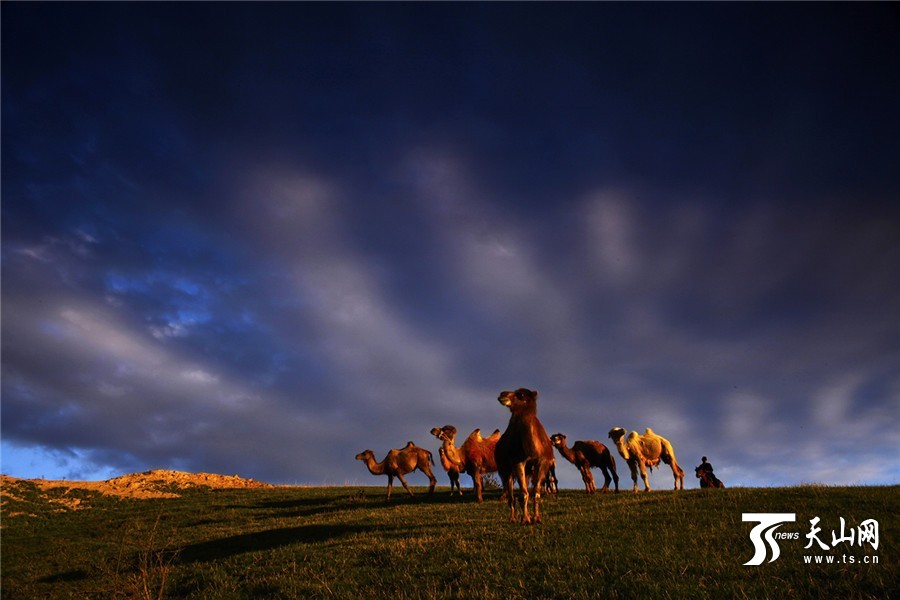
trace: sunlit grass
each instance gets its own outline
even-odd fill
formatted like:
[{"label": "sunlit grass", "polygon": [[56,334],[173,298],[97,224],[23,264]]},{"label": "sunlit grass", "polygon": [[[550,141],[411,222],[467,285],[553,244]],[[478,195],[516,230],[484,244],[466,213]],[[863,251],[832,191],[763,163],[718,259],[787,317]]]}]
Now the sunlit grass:
[{"label": "sunlit grass", "polygon": [[[189,491],[175,499],[125,500],[89,495],[81,500],[89,509],[64,511],[30,497],[3,506],[2,569],[4,598],[61,597],[242,597],[392,597],[721,598],[829,597],[884,598],[897,587],[896,545],[898,488],[805,488],[701,490],[586,495],[583,491],[569,490],[543,500],[544,525],[524,526],[505,523],[507,512],[494,490],[480,506],[469,496],[451,499],[445,487],[428,499],[419,487],[415,498],[401,496],[385,504],[383,487],[285,488],[245,490]],[[858,522],[866,518],[879,518],[882,530],[879,565],[826,566],[802,564],[802,544],[784,545],[779,561],[757,567],[743,567],[753,552],[741,512],[787,512]],[[33,515],[7,516],[12,509]]]}]

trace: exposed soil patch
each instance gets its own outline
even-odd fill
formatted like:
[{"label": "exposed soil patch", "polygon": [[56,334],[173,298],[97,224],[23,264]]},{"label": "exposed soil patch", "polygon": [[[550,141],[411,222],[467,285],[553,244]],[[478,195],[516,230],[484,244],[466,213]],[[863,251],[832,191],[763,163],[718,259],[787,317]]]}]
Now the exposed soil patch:
[{"label": "exposed soil patch", "polygon": [[28,512],[11,508],[23,508],[28,505],[43,504],[57,505],[57,510],[72,510],[85,508],[83,491],[134,499],[179,497],[178,491],[193,488],[228,489],[241,488],[269,488],[270,484],[240,477],[205,473],[192,473],[164,470],[153,470],[145,472],[125,475],[103,481],[75,481],[32,479],[24,480],[0,474],[0,505],[3,509],[3,516],[32,515]]}]

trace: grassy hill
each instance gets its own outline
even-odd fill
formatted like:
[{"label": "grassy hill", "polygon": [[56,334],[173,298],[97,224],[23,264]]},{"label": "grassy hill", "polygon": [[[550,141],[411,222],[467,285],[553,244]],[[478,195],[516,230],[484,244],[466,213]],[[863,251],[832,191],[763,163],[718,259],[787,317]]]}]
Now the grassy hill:
[{"label": "grassy hill", "polygon": [[[135,500],[90,491],[64,488],[43,492],[31,482],[4,483],[2,521],[2,598],[67,597],[258,597],[421,598],[425,597],[688,598],[884,598],[897,596],[900,487],[816,487],[671,491],[586,496],[583,491],[566,490],[543,501],[544,525],[526,526],[506,523],[507,511],[493,491],[483,505],[474,503],[471,495],[450,498],[445,487],[428,499],[418,487],[415,499],[397,495],[386,505],[384,487],[217,489],[197,488],[177,490],[181,497]],[[779,532],[799,532],[799,540],[780,540],[781,557],[759,566],[743,566],[754,554],[749,532],[754,523],[742,522],[743,512],[795,512],[798,522],[783,525]],[[819,517],[820,536],[830,547],[833,529],[840,538],[840,516],[849,529],[870,518],[879,521],[879,546],[838,543],[827,551],[805,548],[812,518]],[[821,555],[822,564],[805,564],[804,555]]]}]

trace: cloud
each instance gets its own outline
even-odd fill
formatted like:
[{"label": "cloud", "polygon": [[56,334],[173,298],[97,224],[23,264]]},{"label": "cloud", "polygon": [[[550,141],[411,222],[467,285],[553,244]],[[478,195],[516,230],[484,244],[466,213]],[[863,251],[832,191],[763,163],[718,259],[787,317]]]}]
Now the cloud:
[{"label": "cloud", "polygon": [[[265,206],[252,226],[270,238],[265,247],[284,268],[284,291],[297,301],[297,311],[290,318],[303,320],[316,338],[317,348],[327,355],[333,369],[343,372],[346,380],[388,383],[395,380],[399,388],[414,380],[419,387],[426,381],[432,381],[440,388],[451,387],[450,360],[441,344],[435,342],[425,333],[416,331],[391,305],[389,295],[373,270],[371,257],[362,256],[352,245],[339,211],[342,201],[338,186],[307,175],[280,173],[275,175],[255,176],[254,181],[259,182],[246,193],[243,202]],[[393,399],[385,398],[388,409]]]},{"label": "cloud", "polygon": [[[627,44],[597,45],[624,32],[647,32],[641,18],[623,13],[601,20],[614,36],[596,36],[596,20],[569,13],[555,27],[570,34],[549,55],[539,43],[525,61],[512,49],[544,15],[535,12],[494,40],[503,11],[491,11],[475,29],[448,12],[437,36],[410,17],[360,20],[351,44],[331,53],[328,31],[345,28],[344,7],[319,11],[311,22],[300,4],[275,18],[253,14],[266,39],[234,37],[234,16],[217,11],[214,41],[150,9],[116,30],[21,5],[9,12],[4,71],[2,407],[4,447],[41,448],[48,461],[92,471],[161,466],[243,473],[272,481],[372,481],[352,455],[368,446],[381,453],[412,440],[436,450],[429,428],[450,422],[463,431],[504,427],[508,414],[495,400],[501,388],[538,387],[546,426],[577,439],[601,439],[613,424],[640,431],[649,426],[670,438],[685,465],[707,453],[728,484],[897,479],[896,442],[900,324],[900,213],[897,205],[895,80],[894,39],[885,30],[834,38],[835,28],[851,32],[838,10],[806,28],[807,53],[780,71],[779,51],[797,46],[792,22],[775,32],[770,55],[745,56],[757,28],[752,19],[725,23],[729,35],[700,51],[668,39],[665,59],[640,51],[641,69]],[[715,54],[754,77],[749,97],[745,77],[696,70],[697,57]],[[818,72],[827,64],[836,77],[797,79],[794,71]],[[211,47],[221,50],[215,70],[202,65]],[[159,45],[158,30],[190,42]],[[390,52],[372,53],[388,27]],[[853,82],[872,93],[849,99]],[[681,25],[709,31],[710,19]],[[460,30],[480,43],[458,44]],[[574,467],[563,477],[580,487]]]},{"label": "cloud", "polygon": [[[764,204],[741,207],[738,217],[719,218],[706,202],[664,203],[651,191],[612,185],[562,200],[558,210],[540,213],[505,202],[465,160],[438,148],[411,152],[392,170],[398,200],[382,210],[365,208],[365,189],[298,166],[247,168],[227,178],[235,191],[220,199],[220,215],[213,223],[184,216],[160,229],[142,255],[123,255],[100,235],[78,228],[17,242],[19,251],[5,257],[4,315],[4,437],[8,444],[31,445],[93,468],[142,469],[153,466],[243,473],[265,481],[371,482],[351,456],[368,446],[380,453],[411,440],[436,452],[429,428],[451,422],[462,430],[504,428],[508,415],[495,400],[499,390],[522,385],[539,388],[544,425],[576,439],[605,439],[610,426],[654,430],[672,440],[685,469],[706,453],[728,484],[788,483],[824,479],[830,482],[890,481],[897,468],[873,464],[895,437],[883,423],[896,422],[897,377],[891,375],[891,328],[882,329],[894,292],[887,282],[896,269],[878,258],[864,276],[854,273],[889,242],[861,243],[856,237],[877,228],[863,218],[842,232],[826,222],[796,237],[797,216]],[[815,300],[846,280],[837,305]],[[560,467],[566,485],[580,485],[576,471]],[[864,452],[843,440],[849,435],[870,441]],[[881,294],[881,302],[863,299],[856,285]],[[235,239],[226,241],[212,230],[224,225]],[[830,462],[821,457],[837,449],[843,458]]]},{"label": "cloud", "polygon": [[[39,303],[17,288],[4,294],[3,340],[4,344],[3,387],[4,439],[6,443],[45,448],[49,455],[74,452],[85,465],[94,460],[97,468],[140,469],[155,466],[183,465],[190,468],[254,469],[274,475],[264,463],[281,464],[281,459],[271,461],[273,449],[252,457],[247,452],[267,437],[284,447],[291,447],[296,436],[304,431],[304,424],[295,431],[280,431],[280,439],[266,431],[274,415],[281,413],[280,424],[304,422],[306,412],[277,391],[256,388],[253,380],[243,380],[186,346],[174,345],[153,335],[154,328],[130,321],[126,296],[120,305],[110,305],[102,296],[76,295],[44,295]],[[30,271],[31,280],[46,290],[54,290],[56,271],[48,267],[35,274],[33,265],[18,263],[6,272],[20,275],[21,270]],[[244,437],[247,431],[256,431],[255,440]]]},{"label": "cloud", "polygon": [[[547,249],[547,241],[540,229],[523,214],[502,210],[502,204],[488,192],[479,189],[476,175],[467,169],[464,162],[441,150],[425,151],[419,150],[409,156],[404,164],[416,208],[425,214],[429,240],[440,248],[435,253],[443,263],[436,266],[453,285],[449,292],[472,311],[473,326],[482,321],[495,329],[491,364],[499,368],[497,378],[517,377],[535,387],[539,382],[562,381],[570,372],[583,370],[585,366],[579,347],[580,329],[576,304],[571,303],[578,290],[554,275],[551,257],[540,257]],[[505,362],[511,367],[505,370],[500,365]]]},{"label": "cloud", "polygon": [[627,284],[642,270],[642,261],[636,239],[634,216],[632,212],[633,202],[620,192],[604,191],[597,193],[586,201],[586,214],[585,225],[589,242],[593,247],[599,277],[609,285],[615,286]]}]

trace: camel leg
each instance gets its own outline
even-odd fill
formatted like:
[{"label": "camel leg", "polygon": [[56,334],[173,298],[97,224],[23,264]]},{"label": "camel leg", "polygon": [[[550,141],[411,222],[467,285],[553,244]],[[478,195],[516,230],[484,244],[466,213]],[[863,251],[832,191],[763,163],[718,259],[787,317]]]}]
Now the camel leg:
[{"label": "camel leg", "polygon": [[432,496],[434,492],[436,485],[437,481],[430,467],[426,465],[426,469],[421,470],[429,477],[429,487],[428,496]]},{"label": "camel leg", "polygon": [[528,509],[529,501],[530,500],[527,479],[525,473],[525,463],[520,463],[516,465],[516,475],[522,495],[522,513],[523,515],[522,522],[526,524],[530,524],[531,520]]},{"label": "camel leg", "polygon": [[397,473],[397,476],[404,488],[408,492],[410,496],[414,496],[413,492],[412,492],[404,478],[402,474],[403,473]]},{"label": "camel leg", "polygon": [[534,524],[538,524],[542,522],[540,513],[541,488],[545,479],[549,476],[548,469],[538,469],[533,476],[533,494],[534,516],[532,521]]},{"label": "camel leg", "polygon": [[591,494],[595,492],[595,487],[592,476],[588,468],[581,468],[582,479],[585,484],[587,493]]},{"label": "camel leg", "polygon": [[679,481],[681,478],[681,489],[683,489],[683,470],[678,466],[677,462],[672,455],[665,455],[661,457],[664,463],[665,463],[671,467],[673,473],[674,483],[674,488],[677,492],[679,488]]},{"label": "camel leg", "polygon": [[671,447],[661,456],[662,461],[672,468],[674,479],[674,489],[679,490],[679,482],[680,484],[680,489],[684,489],[683,484],[684,472],[678,464]]},{"label": "camel leg", "polygon": [[508,505],[510,510],[510,515],[509,522],[515,522],[515,510],[514,477],[513,473],[509,473],[502,478]]},{"label": "camel leg", "polygon": [[483,474],[480,470],[476,470],[472,476],[476,494],[477,502],[479,503],[483,502]]},{"label": "camel leg", "polygon": [[631,471],[631,477],[633,481],[633,491],[638,493],[638,485],[637,481],[638,477],[638,470],[637,465],[633,463],[629,463],[630,473]]},{"label": "camel leg", "polygon": [[611,481],[611,478],[609,474],[608,470],[605,466],[600,468],[602,472],[604,477],[604,484],[602,489],[603,493],[607,493],[609,489],[609,485]]},{"label": "camel leg", "polygon": [[612,477],[614,481],[615,488],[615,492],[618,493],[619,491],[619,478],[616,471],[614,465],[611,469],[612,475]]},{"label": "camel leg", "polygon": [[641,477],[645,487],[646,492],[652,491],[651,490],[647,473],[645,466],[642,463],[640,466],[640,471]]},{"label": "camel leg", "polygon": [[393,483],[393,475],[388,474],[389,479],[387,497],[387,501],[389,501],[391,496],[392,489]]}]

